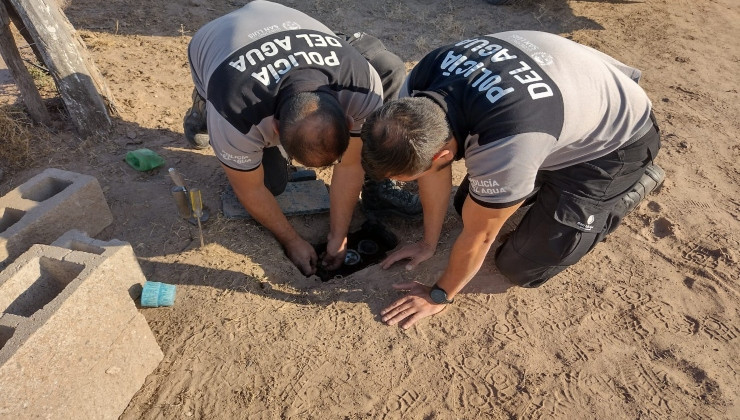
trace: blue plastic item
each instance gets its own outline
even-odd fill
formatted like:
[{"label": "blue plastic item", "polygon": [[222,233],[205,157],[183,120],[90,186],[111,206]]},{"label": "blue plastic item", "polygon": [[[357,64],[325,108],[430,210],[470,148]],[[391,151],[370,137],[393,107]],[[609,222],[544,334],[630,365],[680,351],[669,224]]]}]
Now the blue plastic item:
[{"label": "blue plastic item", "polygon": [[141,307],[148,307],[173,306],[175,300],[176,286],[159,282],[146,281],[143,287],[141,298]]}]

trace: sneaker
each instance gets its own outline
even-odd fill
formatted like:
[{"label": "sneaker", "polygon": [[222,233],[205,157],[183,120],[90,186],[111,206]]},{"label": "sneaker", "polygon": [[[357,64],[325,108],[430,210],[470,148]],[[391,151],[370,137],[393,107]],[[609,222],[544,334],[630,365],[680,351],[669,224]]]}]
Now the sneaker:
[{"label": "sneaker", "polygon": [[194,89],[192,95],[193,106],[186,112],[183,125],[185,137],[189,144],[196,149],[204,149],[209,147],[209,137],[207,133],[206,106],[205,100],[200,96],[196,89]]},{"label": "sneaker", "polygon": [[628,213],[635,209],[640,202],[649,194],[661,186],[665,178],[665,174],[664,170],[655,164],[651,164],[646,167],[643,175],[633,187],[622,198],[626,206],[626,213]]},{"label": "sneaker", "polygon": [[366,214],[374,214],[380,215],[390,213],[405,217],[414,217],[422,215],[422,206],[418,195],[402,189],[392,180],[387,179],[382,181],[374,181],[366,180],[363,186],[361,205]]}]

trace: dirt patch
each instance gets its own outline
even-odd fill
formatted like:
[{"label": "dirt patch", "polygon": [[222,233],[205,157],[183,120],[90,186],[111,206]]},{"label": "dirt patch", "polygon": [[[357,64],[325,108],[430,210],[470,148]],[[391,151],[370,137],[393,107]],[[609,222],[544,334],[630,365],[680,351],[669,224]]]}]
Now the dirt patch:
[{"label": "dirt patch", "polygon": [[[171,0],[154,3],[142,0],[71,0],[65,12],[81,34],[115,96],[121,115],[110,138],[79,140],[61,116],[53,134],[54,150],[39,152],[33,165],[7,173],[0,186],[2,194],[49,166],[97,176],[116,220],[102,235],[132,244],[148,279],[178,285],[177,302],[171,309],[142,309],[166,357],[132,401],[122,418],[675,418],[737,418],[739,389],[738,268],[740,193],[737,69],[740,53],[736,38],[740,7],[731,0],[695,1],[521,1],[509,6],[493,6],[482,0],[385,1],[333,0],[283,1],[338,30],[374,33],[411,66],[432,48],[464,37],[513,29],[532,29],[558,33],[605,52],[644,71],[642,84],[652,100],[663,132],[663,146],[658,161],[668,174],[663,188],[631,214],[617,232],[576,265],[537,290],[510,288],[489,260],[451,308],[406,332],[381,324],[378,311],[399,296],[389,285],[406,279],[431,283],[442,271],[461,223],[450,211],[436,258],[407,273],[401,265],[384,272],[376,266],[346,278],[326,282],[304,277],[289,263],[271,234],[253,222],[226,220],[215,212],[204,228],[206,245],[200,249],[197,228],[177,218],[166,167],[175,166],[192,186],[201,187],[206,205],[217,210],[219,193],[228,182],[211,151],[188,150],[182,136],[182,117],[189,104],[192,87],[185,51],[190,37],[201,25],[244,4],[240,1]],[[165,157],[165,169],[140,174],[123,163],[125,152],[144,146]],[[297,231],[315,244],[324,241],[329,228],[326,214],[291,218]],[[403,242],[421,238],[421,224],[390,218],[386,223]],[[359,229],[365,218],[358,209],[352,226]],[[455,165],[455,185],[462,181],[463,167]],[[330,173],[318,173],[328,183]]]}]

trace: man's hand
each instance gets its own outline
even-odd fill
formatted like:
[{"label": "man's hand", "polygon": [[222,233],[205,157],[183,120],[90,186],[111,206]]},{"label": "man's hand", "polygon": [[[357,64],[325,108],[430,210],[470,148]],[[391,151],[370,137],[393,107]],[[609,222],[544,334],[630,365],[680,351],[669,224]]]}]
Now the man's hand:
[{"label": "man's hand", "polygon": [[330,234],[327,244],[326,252],[322,257],[322,266],[330,271],[338,269],[343,264],[346,253],[347,238],[345,237],[341,240],[333,240]]},{"label": "man's hand", "polygon": [[402,329],[407,329],[423,318],[437,314],[446,308],[447,304],[434,304],[429,295],[432,288],[417,282],[409,282],[411,283],[395,284],[392,286],[398,290],[408,290],[409,292],[406,296],[396,301],[392,304],[381,311],[382,321],[389,325],[395,325],[402,321],[400,325]]},{"label": "man's hand", "polygon": [[386,270],[396,262],[404,259],[408,259],[412,260],[404,267],[408,270],[414,269],[417,265],[433,256],[435,251],[436,246],[432,246],[423,241],[420,241],[414,244],[407,245],[390,255],[381,262],[381,267]]},{"label": "man's hand", "polygon": [[302,238],[298,238],[298,239],[285,246],[285,254],[301,272],[303,274],[307,277],[316,273],[318,258],[313,246]]}]

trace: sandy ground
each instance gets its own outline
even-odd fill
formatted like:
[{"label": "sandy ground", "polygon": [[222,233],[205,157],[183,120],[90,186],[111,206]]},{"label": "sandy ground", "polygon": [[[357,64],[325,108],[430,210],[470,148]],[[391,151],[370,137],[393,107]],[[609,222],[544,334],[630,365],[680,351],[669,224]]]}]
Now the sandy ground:
[{"label": "sandy ground", "polygon": [[[407,331],[381,324],[378,311],[399,296],[389,285],[404,279],[431,283],[441,271],[462,223],[450,211],[436,258],[407,273],[401,266],[383,272],[375,266],[347,278],[325,282],[303,277],[284,257],[276,240],[254,222],[226,220],[218,215],[219,195],[227,181],[211,151],[196,152],[183,146],[181,120],[192,90],[185,50],[191,35],[204,23],[246,3],[226,0],[107,0],[71,0],[66,10],[116,97],[121,115],[110,138],[93,142],[77,139],[69,126],[55,134],[60,148],[36,166],[4,175],[0,189],[2,194],[49,166],[91,174],[99,179],[116,220],[100,237],[125,240],[132,244],[148,279],[178,284],[177,302],[173,308],[142,309],[166,357],[131,402],[121,418],[310,418],[469,419],[492,418],[659,418],[740,419],[740,331],[738,327],[740,212],[738,79],[740,5],[734,0],[522,1],[512,6],[492,6],[481,0],[432,1],[340,0],[284,1],[341,31],[363,30],[379,36],[411,66],[433,47],[469,36],[511,29],[533,29],[557,33],[601,50],[644,71],[642,85],[652,99],[665,136],[658,162],[669,174],[664,186],[631,214],[617,232],[576,265],[538,289],[510,288],[489,261],[451,308]],[[190,186],[200,187],[214,216],[204,227],[206,247],[199,247],[197,229],[179,219],[169,193],[171,184],[164,169],[140,174],[123,163],[125,152],[141,147],[153,148],[185,175]],[[327,215],[293,217],[295,228],[311,241],[321,242],[327,233]],[[421,224],[390,218],[386,224],[404,240],[414,241],[421,237]],[[357,209],[352,227],[359,227],[365,218]],[[464,175],[462,166],[455,165],[455,183]]]}]

